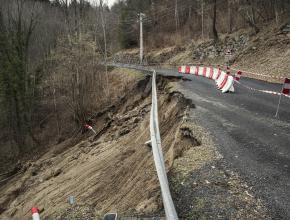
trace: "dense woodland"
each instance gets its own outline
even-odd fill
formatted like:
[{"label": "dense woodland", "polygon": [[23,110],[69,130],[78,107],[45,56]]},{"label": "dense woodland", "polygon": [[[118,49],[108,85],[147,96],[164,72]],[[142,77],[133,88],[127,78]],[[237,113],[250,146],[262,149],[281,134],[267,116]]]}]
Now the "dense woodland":
[{"label": "dense woodland", "polygon": [[[218,42],[220,34],[232,33],[243,28],[250,28],[256,35],[262,27],[270,23],[279,27],[289,21],[290,15],[290,2],[286,0],[120,0],[110,8],[101,0],[92,1],[80,0],[0,0],[0,116],[1,142],[8,142],[12,145],[18,146],[19,152],[25,152],[28,146],[33,147],[42,145],[34,131],[42,119],[37,113],[45,96],[43,83],[49,80],[48,87],[53,91],[48,95],[54,98],[54,111],[56,115],[57,121],[61,120],[57,114],[56,96],[67,95],[70,108],[74,115],[74,122],[76,127],[81,126],[87,119],[88,107],[93,112],[93,107],[89,105],[89,101],[82,98],[87,94],[94,92],[105,97],[109,97],[108,88],[107,67],[101,67],[96,63],[105,61],[118,50],[137,47],[139,43],[139,13],[144,13],[144,35],[146,46],[150,48],[156,48],[183,43],[189,39],[204,40],[213,39]],[[77,48],[77,56],[72,60],[73,64],[68,66],[70,75],[65,79],[72,78],[67,84],[58,85],[70,92],[62,92],[56,89],[60,74],[55,78],[51,71],[57,60],[51,61],[51,56],[59,46],[72,51]],[[93,42],[94,54],[87,59],[81,59],[87,52],[84,43]],[[57,124],[56,126],[60,136],[61,125]],[[84,88],[99,88],[92,91]],[[103,70],[95,73],[93,69]],[[89,69],[87,63],[92,63]],[[60,93],[55,95],[55,89]]]},{"label": "dense woodland", "polygon": [[234,32],[242,28],[252,28],[254,33],[258,33],[263,25],[268,22],[273,22],[278,26],[289,20],[290,15],[289,11],[290,7],[290,2],[285,0],[189,0],[145,0],[145,1],[131,0],[127,1],[121,1],[112,8],[111,13],[118,14],[119,18],[117,25],[119,32],[119,42],[123,48],[130,48],[138,45],[138,25],[136,22],[139,12],[144,13],[145,37],[148,46],[157,47],[163,47],[164,45],[175,44],[190,39],[213,39],[218,40],[220,34],[225,34]]}]

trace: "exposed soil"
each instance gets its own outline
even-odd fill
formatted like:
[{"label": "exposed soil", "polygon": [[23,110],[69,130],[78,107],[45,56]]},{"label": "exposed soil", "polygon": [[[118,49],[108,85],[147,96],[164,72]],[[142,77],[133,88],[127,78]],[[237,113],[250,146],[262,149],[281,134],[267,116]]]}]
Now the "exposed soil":
[{"label": "exposed soil", "polygon": [[[151,148],[144,144],[149,138],[149,115],[151,103],[151,87],[150,76],[142,76],[131,71],[116,69],[110,74],[117,74],[122,73],[131,76],[130,84],[114,81],[126,90],[126,95],[117,97],[115,101],[106,109],[94,115],[91,120],[97,134],[93,135],[90,131],[86,131],[80,136],[81,141],[76,144],[70,139],[52,148],[39,159],[22,164],[19,173],[0,186],[0,219],[31,219],[30,208],[36,205],[41,211],[41,219],[97,219],[107,212],[117,212],[121,219],[149,219],[153,217],[160,219],[164,217],[159,185],[154,165]],[[251,194],[251,189],[240,179],[238,175],[227,169],[225,164],[216,149],[208,133],[195,123],[190,117],[188,113],[190,109],[194,112],[194,105],[187,100],[179,93],[173,91],[168,79],[158,77],[158,91],[160,130],[166,165],[170,179],[170,185],[179,216],[184,219],[266,219],[266,211],[262,203]],[[67,202],[70,196],[75,197],[75,204],[71,205]],[[171,77],[170,81],[180,79]],[[132,77],[135,73],[139,77]]]}]

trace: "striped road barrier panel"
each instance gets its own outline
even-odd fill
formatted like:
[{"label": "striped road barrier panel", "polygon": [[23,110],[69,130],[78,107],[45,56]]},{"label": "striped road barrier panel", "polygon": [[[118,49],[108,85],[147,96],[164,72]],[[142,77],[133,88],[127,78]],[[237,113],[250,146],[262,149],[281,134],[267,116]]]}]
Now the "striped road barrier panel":
[{"label": "striped road barrier panel", "polygon": [[234,79],[237,81],[239,81],[241,77],[242,73],[241,71],[237,71],[237,73],[235,75]]},{"label": "striped road barrier panel", "polygon": [[290,92],[290,78],[285,78],[284,83],[282,87],[281,93],[277,107],[277,108],[276,112],[275,117],[278,117],[279,110],[281,102],[282,94],[285,96],[289,96]]},{"label": "striped road barrier panel", "polygon": [[290,93],[290,78],[285,78],[283,87],[282,92],[284,94],[289,95]]},{"label": "striped road barrier panel", "polygon": [[156,87],[156,73],[157,72],[153,71],[152,78],[152,103],[150,115],[150,132],[152,149],[154,161],[160,185],[163,202],[165,211],[166,217],[167,220],[178,220],[178,218],[172,198],[169,188],[169,186],[167,176],[161,145],[161,141],[159,129],[158,114],[157,94]]},{"label": "striped road barrier panel", "polygon": [[226,74],[223,79],[221,84],[217,86],[219,87],[218,88],[223,92],[221,93],[225,93],[229,91],[231,92],[235,92],[234,91],[233,83],[234,85],[234,80],[233,76],[231,76],[227,74]]},{"label": "striped road barrier panel", "polygon": [[210,79],[215,80],[218,89],[222,91],[222,93],[230,92],[234,92],[234,77],[229,74],[229,72],[222,71],[220,68],[216,68],[203,66],[181,66],[177,68],[179,73],[191,74],[199,76],[202,76]]}]

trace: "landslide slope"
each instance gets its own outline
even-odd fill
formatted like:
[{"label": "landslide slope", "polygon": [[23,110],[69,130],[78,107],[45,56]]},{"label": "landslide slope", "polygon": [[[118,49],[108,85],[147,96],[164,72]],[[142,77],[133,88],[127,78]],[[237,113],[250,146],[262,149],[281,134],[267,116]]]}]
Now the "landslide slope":
[{"label": "landslide slope", "polygon": [[[31,219],[30,209],[35,205],[41,210],[41,219],[60,220],[70,220],[99,219],[105,212],[117,212],[120,219],[142,219],[152,217],[159,219],[164,219],[159,183],[156,174],[151,148],[144,144],[149,138],[149,115],[151,103],[151,87],[150,76],[135,71],[123,69],[113,69],[109,75],[113,100],[105,109],[96,113],[91,120],[93,127],[96,131],[96,135],[87,131],[50,148],[45,154],[38,159],[29,161],[25,164],[19,173],[0,186],[0,219]],[[181,78],[168,78],[158,77],[158,85],[159,119],[163,153],[165,154],[165,161],[174,202],[180,219],[214,219],[218,218],[227,219],[268,219],[266,209],[261,201],[255,197],[249,186],[234,172],[229,169],[222,157],[218,152],[209,134],[195,122],[194,118],[190,118],[189,112],[194,111],[195,106],[176,91],[172,80],[178,82]],[[75,199],[75,204],[70,206],[67,199],[72,195]]]},{"label": "landslide slope", "polygon": [[[98,113],[96,117],[92,119],[94,129],[98,132],[95,136],[88,131],[84,134],[81,142],[70,146],[73,140],[67,140],[63,143],[55,146],[38,160],[27,162],[21,173],[17,175],[11,180],[0,188],[0,195],[1,219],[30,219],[30,208],[37,205],[42,211],[41,215],[44,219],[49,217],[53,219],[52,215],[69,206],[67,200],[69,196],[74,196],[77,204],[92,207],[99,212],[115,211],[122,212],[130,210],[145,213],[158,211],[161,207],[159,185],[155,171],[151,149],[144,144],[149,138],[149,113],[151,104],[150,93],[150,76],[132,76],[132,72],[126,71],[127,76],[120,77],[120,71],[113,71],[111,77],[116,79],[111,85],[126,89],[125,95],[120,94],[119,99],[103,112]],[[171,167],[176,152],[188,147],[181,144],[177,146],[171,145],[174,141],[176,132],[179,125],[184,105],[178,106],[180,99],[170,99],[166,93],[160,95],[160,110],[162,114],[160,121],[163,126],[161,131],[163,140],[164,151],[167,156],[167,167]]]}]

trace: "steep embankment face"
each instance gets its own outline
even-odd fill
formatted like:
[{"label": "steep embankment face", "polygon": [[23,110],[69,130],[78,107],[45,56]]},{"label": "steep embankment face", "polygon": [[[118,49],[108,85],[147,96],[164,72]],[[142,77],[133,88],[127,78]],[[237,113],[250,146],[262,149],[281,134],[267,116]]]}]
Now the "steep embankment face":
[{"label": "steep embankment face", "polygon": [[[83,134],[84,138],[81,142],[62,151],[63,145],[57,145],[38,160],[27,163],[24,171],[0,188],[1,198],[1,219],[30,219],[30,208],[36,205],[42,210],[41,217],[46,218],[68,206],[67,200],[69,196],[74,196],[78,205],[84,204],[101,212],[112,211],[125,212],[129,210],[140,212],[157,212],[161,207],[159,186],[155,172],[151,149],[144,144],[149,138],[149,114],[151,103],[149,77],[141,76],[124,84],[118,82],[128,90],[127,94],[104,111],[99,113],[93,120],[93,126],[98,134],[94,136],[88,132]],[[164,151],[167,155],[167,163],[169,169],[177,153],[191,146],[184,146],[183,141],[174,146],[175,138],[185,105],[181,100],[164,93],[160,95],[160,111],[162,115],[160,119],[163,126],[161,130],[163,139]],[[115,73],[115,77],[121,76]],[[114,84],[119,83],[115,80]]]},{"label": "steep embankment face", "polygon": [[[118,212],[119,216],[136,216],[136,214],[160,216],[164,216],[159,185],[155,169],[151,148],[144,144],[149,138],[149,115],[151,103],[151,88],[150,77],[135,72],[122,69],[117,69],[110,72],[111,86],[117,90],[112,92],[112,96],[120,95],[109,107],[95,115],[92,119],[93,126],[98,134],[94,135],[88,131],[82,135],[82,141],[74,145],[72,138],[61,144],[55,146],[39,159],[26,163],[21,172],[0,188],[0,219],[31,219],[30,208],[37,205],[40,209],[42,219],[95,219],[106,212]],[[221,155],[217,152],[209,134],[188,117],[189,108],[194,111],[194,105],[183,98],[181,94],[176,92],[169,80],[164,78],[158,78],[159,114],[160,129],[164,154],[174,201],[180,218],[202,218],[213,219],[217,216],[228,218],[266,219],[266,212],[262,203],[250,193],[250,189],[238,176],[224,165]],[[68,205],[68,196],[75,196],[75,206]],[[169,78],[175,81],[179,79]]]}]

